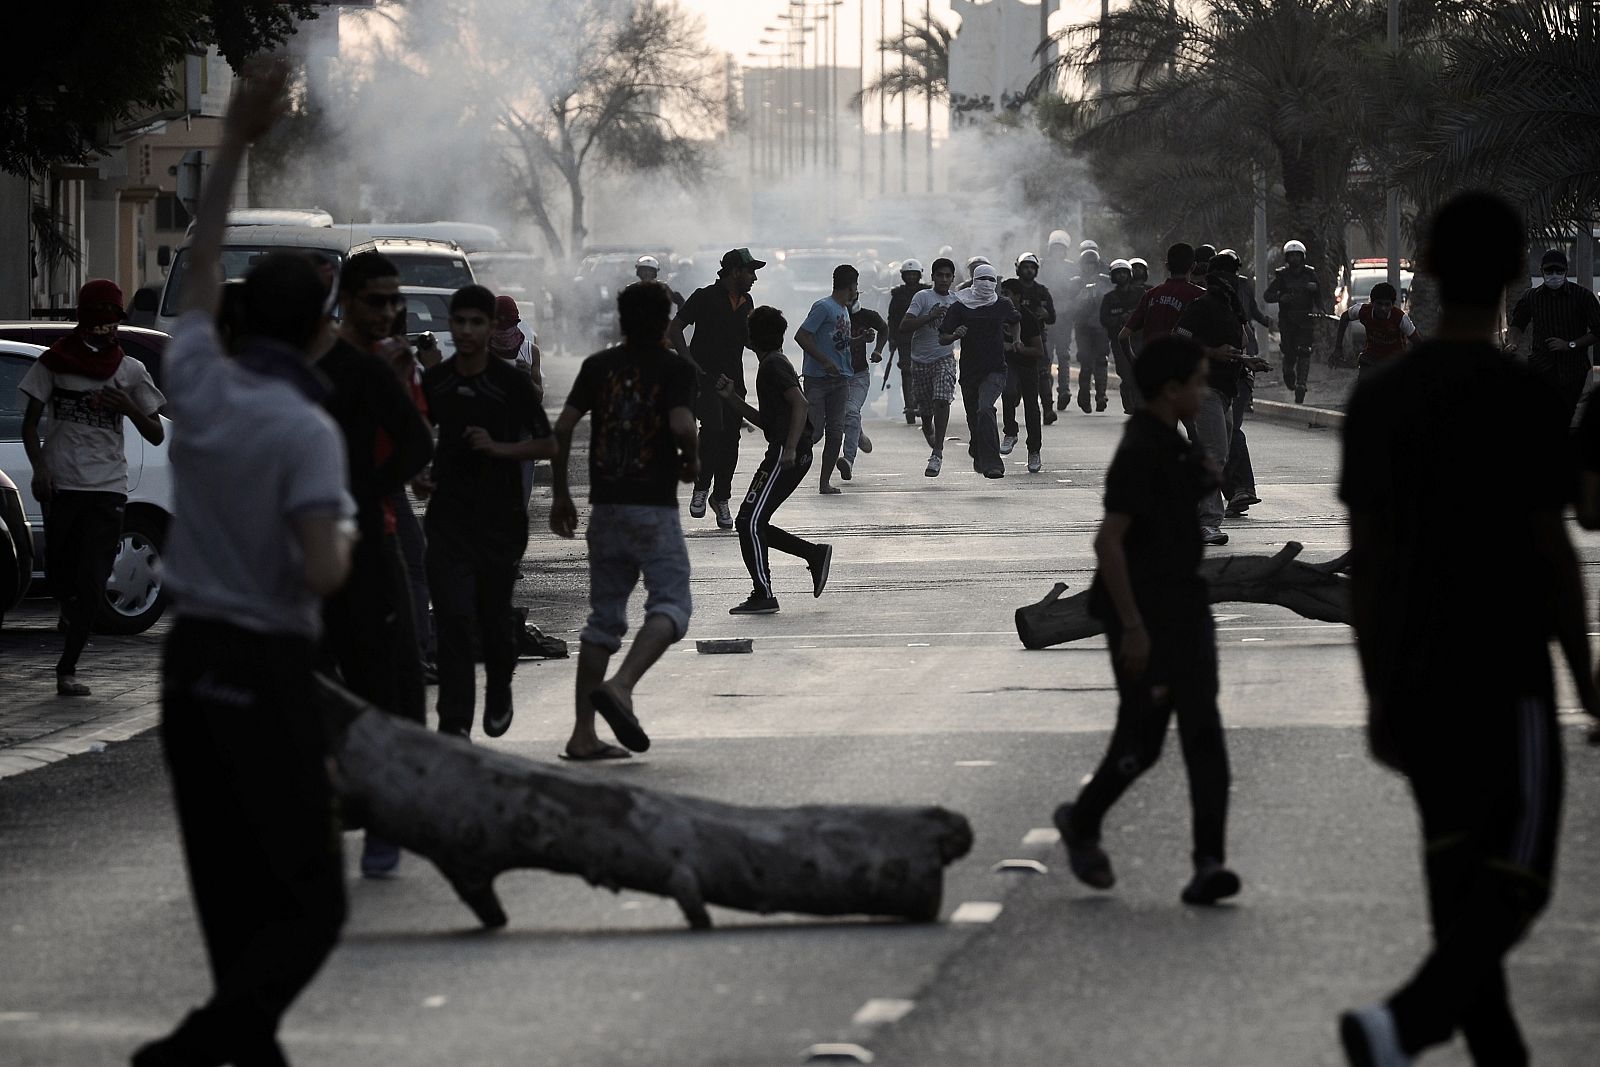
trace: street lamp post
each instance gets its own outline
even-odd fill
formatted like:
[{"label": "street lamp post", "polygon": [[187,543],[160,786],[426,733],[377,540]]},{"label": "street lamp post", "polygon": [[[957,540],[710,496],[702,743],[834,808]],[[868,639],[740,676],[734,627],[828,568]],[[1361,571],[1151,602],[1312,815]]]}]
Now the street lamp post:
[{"label": "street lamp post", "polygon": [[[1401,285],[1400,256],[1400,190],[1393,182],[1391,177],[1386,193],[1387,279],[1398,295]],[[1399,55],[1399,0],[1389,0],[1388,9],[1387,42],[1391,55]]]}]

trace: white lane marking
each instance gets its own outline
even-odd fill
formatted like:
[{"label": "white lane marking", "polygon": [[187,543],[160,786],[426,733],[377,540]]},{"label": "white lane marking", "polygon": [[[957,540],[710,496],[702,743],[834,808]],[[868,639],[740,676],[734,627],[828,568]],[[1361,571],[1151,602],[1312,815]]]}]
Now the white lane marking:
[{"label": "white lane marking", "polygon": [[875,1026],[895,1023],[911,1012],[915,1006],[914,1000],[887,998],[871,998],[852,1016],[852,1024],[859,1026]]},{"label": "white lane marking", "polygon": [[[796,640],[828,640],[886,638],[940,638],[990,636],[1017,636],[1014,629],[988,631],[906,632],[818,633],[782,634],[785,639]],[[1217,632],[1239,632],[1293,630],[1350,630],[1349,625],[1337,623],[1279,623],[1229,627],[1217,627]],[[707,640],[719,640],[727,638],[701,638]]]},{"label": "white lane marking", "polygon": [[851,1043],[818,1043],[810,1047],[806,1053],[805,1062],[823,1062],[872,1064],[875,1058],[872,1052],[859,1045]]},{"label": "white lane marking", "polygon": [[996,765],[994,760],[962,760],[955,762],[954,766],[961,767],[991,767]]},{"label": "white lane marking", "polygon": [[991,867],[991,873],[1021,873],[1048,874],[1048,867],[1038,860],[1026,858],[1010,858],[998,862]]},{"label": "white lane marking", "polygon": [[911,642],[905,647],[931,647],[930,642]]},{"label": "white lane marking", "polygon": [[993,922],[1003,910],[1003,905],[997,902],[977,901],[967,901],[957,907],[948,920],[952,923],[980,924]]},{"label": "white lane marking", "polygon": [[1060,839],[1059,831],[1052,827],[1030,829],[1023,836],[1021,844],[1025,847],[1052,846],[1058,843]]},{"label": "white lane marking", "polygon": [[0,1022],[15,1022],[32,1021],[37,1020],[40,1016],[38,1012],[24,1011],[7,1011],[5,1012],[0,1012]]},{"label": "white lane marking", "polygon": [[425,998],[422,1002],[423,1008],[438,1008],[443,1006],[448,1002],[448,997],[444,995],[432,995]]},{"label": "white lane marking", "polygon": [[1249,643],[1264,642],[1268,639],[1259,637],[1249,637],[1247,638],[1242,638],[1240,643]]}]

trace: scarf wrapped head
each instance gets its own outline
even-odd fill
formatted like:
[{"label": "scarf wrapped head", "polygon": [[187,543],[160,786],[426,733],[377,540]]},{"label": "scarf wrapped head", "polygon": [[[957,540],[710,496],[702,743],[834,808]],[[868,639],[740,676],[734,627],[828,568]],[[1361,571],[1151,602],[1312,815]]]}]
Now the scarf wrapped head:
[{"label": "scarf wrapped head", "polygon": [[[126,318],[120,287],[108,279],[94,279],[84,284],[79,293],[77,312],[78,326],[41,355],[40,361],[51,373],[70,373],[101,381],[112,379],[125,355],[116,337],[115,324]],[[102,333],[96,333],[106,327],[112,328]]]},{"label": "scarf wrapped head", "polygon": [[997,301],[998,276],[994,266],[984,263],[976,268],[971,285],[957,293],[957,299],[969,308],[976,309],[992,305]]},{"label": "scarf wrapped head", "polygon": [[[520,321],[519,310],[514,298],[508,295],[499,295],[495,302],[495,318],[498,327],[490,334],[489,345],[491,353],[505,359],[515,359],[521,350],[525,337],[519,327]],[[504,328],[498,326],[502,322],[509,322]]]}]

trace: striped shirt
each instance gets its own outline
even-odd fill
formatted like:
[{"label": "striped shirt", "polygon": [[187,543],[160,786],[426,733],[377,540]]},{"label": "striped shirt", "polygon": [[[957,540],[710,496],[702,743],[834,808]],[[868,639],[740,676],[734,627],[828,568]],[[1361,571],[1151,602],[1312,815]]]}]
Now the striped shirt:
[{"label": "striped shirt", "polygon": [[[1533,353],[1544,353],[1547,339],[1574,340],[1586,334],[1600,335],[1600,303],[1593,292],[1569,280],[1557,290],[1542,285],[1529,289],[1518,301],[1510,315],[1510,325],[1516,329],[1529,332]],[[1579,350],[1587,356],[1587,346]]]}]

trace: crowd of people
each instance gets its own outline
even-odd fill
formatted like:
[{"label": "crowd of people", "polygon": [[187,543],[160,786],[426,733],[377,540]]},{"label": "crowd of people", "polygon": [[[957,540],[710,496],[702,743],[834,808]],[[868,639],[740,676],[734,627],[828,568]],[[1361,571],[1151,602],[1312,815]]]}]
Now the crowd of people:
[{"label": "crowd of people", "polygon": [[[216,986],[213,999],[133,1057],[137,1067],[203,1063],[284,1064],[277,1023],[336,942],[345,910],[334,798],[312,691],[319,670],[388,714],[426,723],[418,580],[436,630],[438,731],[465,744],[477,720],[476,658],[485,665],[482,731],[501,736],[514,717],[512,591],[529,538],[530,463],[553,462],[550,530],[570,539],[580,526],[569,469],[576,427],[589,419],[587,546],[591,611],[581,633],[568,761],[622,760],[651,746],[633,702],[639,680],[691,626],[690,561],[679,513],[678,484],[692,485],[690,515],[736,530],[753,588],[734,615],[778,612],[770,551],[804,560],[816,598],[826,590],[834,549],[782,530],[775,513],[816,468],[819,493],[836,496],[872,445],[860,421],[875,364],[898,357],[907,422],[919,421],[931,450],[924,473],[938,478],[958,383],[974,473],[997,480],[1023,431],[1029,471],[1039,471],[1043,428],[1072,398],[1064,361],[1076,350],[1080,411],[1105,411],[1114,362],[1127,424],[1107,476],[1090,609],[1105,624],[1120,706],[1104,760],[1055,818],[1074,876],[1099,891],[1116,884],[1101,826],[1115,801],[1156,761],[1174,717],[1191,783],[1194,871],[1181,900],[1208,906],[1242,890],[1225,857],[1230,770],[1218,697],[1216,641],[1201,561],[1225,517],[1259,502],[1241,427],[1251,374],[1269,371],[1253,327],[1270,327],[1232,250],[1176,243],[1166,251],[1166,280],[1151,286],[1142,262],[1080,249],[1076,273],[1057,289],[1041,280],[1065,260],[1022,254],[1010,278],[976,256],[958,288],[954,260],[907,261],[885,317],[860,307],[857,270],[842,264],[799,325],[751,296],[763,263],[743,247],[727,252],[716,282],[682,298],[647,273],[617,296],[623,343],[585,359],[553,425],[545,412],[537,350],[506,303],[479,285],[451,297],[452,359],[427,359],[396,334],[399,271],[376,252],[353,256],[339,271],[295,253],[265,255],[237,285],[220,280],[225,213],[246,147],[269,129],[282,108],[284,71],[269,67],[242,80],[199,208],[163,395],[113,341],[121,295],[93,282],[81,299],[81,329],[25,379],[35,494],[49,506],[51,568],[69,610],[59,692],[83,695],[76,671],[118,507],[122,415],[156,441],[162,404],[171,415],[177,505],[166,558],[177,618],[165,645],[162,733],[191,880]],[[1563,790],[1548,637],[1559,638],[1585,710],[1600,715],[1586,635],[1583,585],[1562,513],[1575,494],[1583,523],[1600,527],[1600,407],[1587,409],[1576,455],[1567,433],[1600,319],[1593,293],[1567,282],[1560,252],[1545,257],[1547,283],[1514,307],[1512,341],[1531,333],[1534,359],[1507,360],[1495,315],[1526,239],[1514,210],[1489,195],[1468,194],[1433,218],[1424,267],[1438,278],[1443,308],[1436,336],[1426,343],[1385,286],[1348,317],[1367,333],[1344,439],[1343,499],[1351,512],[1353,610],[1376,758],[1409,778],[1422,821],[1435,946],[1415,976],[1390,999],[1344,1015],[1340,1032],[1353,1064],[1401,1064],[1461,1031],[1477,1063],[1519,1065],[1529,1058],[1508,1003],[1503,960],[1549,899]],[[1280,307],[1285,385],[1303,394],[1307,355],[1295,316],[1311,314],[1320,283],[1293,241],[1264,298]],[[1462,530],[1485,479],[1516,485],[1500,565],[1486,570]],[[741,428],[759,428],[766,446],[734,516]],[[399,850],[368,835],[362,873],[393,875]],[[641,580],[644,618],[614,670]],[[1465,435],[1455,420],[1493,406],[1502,417]],[[755,405],[747,402],[746,351],[755,354]],[[416,530],[407,488],[428,506]],[[798,370],[783,348],[791,337],[805,358]],[[47,403],[52,426],[41,445],[36,430]]]}]

